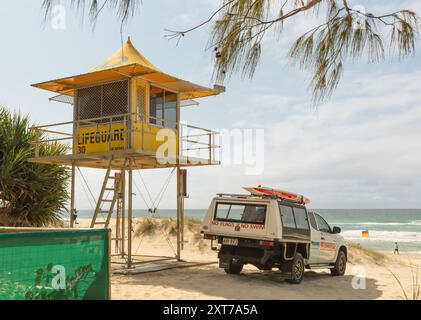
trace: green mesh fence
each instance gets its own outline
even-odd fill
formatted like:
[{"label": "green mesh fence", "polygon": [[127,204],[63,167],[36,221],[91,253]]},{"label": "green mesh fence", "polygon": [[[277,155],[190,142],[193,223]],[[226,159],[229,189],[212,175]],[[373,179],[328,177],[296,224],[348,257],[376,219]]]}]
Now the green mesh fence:
[{"label": "green mesh fence", "polygon": [[109,234],[107,229],[96,229],[94,230],[77,230],[61,231],[0,233],[0,300],[71,300],[92,299],[96,300],[109,299],[109,244],[108,240]]}]

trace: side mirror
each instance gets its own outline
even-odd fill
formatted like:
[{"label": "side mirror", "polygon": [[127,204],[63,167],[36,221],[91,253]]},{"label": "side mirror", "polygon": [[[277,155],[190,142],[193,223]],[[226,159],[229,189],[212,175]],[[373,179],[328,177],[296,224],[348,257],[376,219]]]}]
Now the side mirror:
[{"label": "side mirror", "polygon": [[335,234],[337,234],[341,233],[341,228],[340,228],[336,226],[334,226],[333,229],[332,233]]}]

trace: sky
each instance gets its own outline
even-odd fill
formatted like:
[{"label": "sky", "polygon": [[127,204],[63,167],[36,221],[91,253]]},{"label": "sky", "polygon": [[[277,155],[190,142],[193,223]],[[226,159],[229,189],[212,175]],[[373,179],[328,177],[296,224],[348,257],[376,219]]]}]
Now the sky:
[{"label": "sky", "polygon": [[[224,160],[222,165],[192,168],[188,170],[188,198],[184,204],[187,209],[207,208],[215,193],[240,193],[243,186],[263,185],[301,193],[309,197],[313,208],[421,208],[421,192],[421,55],[418,41],[416,54],[401,60],[391,55],[381,64],[367,64],[363,61],[348,63],[340,85],[330,100],[314,109],[311,102],[310,74],[294,66],[286,56],[293,40],[311,27],[315,20],[308,15],[287,23],[280,38],[269,33],[263,44],[262,57],[253,80],[234,75],[226,84],[226,93],[215,97],[201,99],[201,106],[183,109],[182,119],[190,124],[221,131],[240,132],[252,148],[249,155],[241,142],[233,146],[227,143],[222,146]],[[1,45],[0,74],[0,105],[29,115],[34,123],[45,124],[72,120],[70,106],[47,101],[52,94],[32,87],[30,84],[82,73],[99,64],[120,48],[121,42],[119,21],[110,10],[104,11],[94,30],[88,22],[78,17],[67,1],[60,1],[65,9],[65,29],[53,28],[50,20],[44,21],[40,8],[42,0],[6,1],[0,8],[0,33]],[[164,37],[166,29],[184,29],[202,22],[218,6],[218,1],[208,0],[143,0],[136,15],[123,30],[124,39],[130,36],[134,45],[153,63],[168,74],[207,86],[212,86],[213,52],[206,49],[210,30],[208,26],[187,35],[179,44]],[[134,207],[143,210],[146,206],[142,199],[147,193],[140,179],[140,174],[154,199],[170,174],[170,169],[135,172],[135,190]],[[421,15],[421,3],[417,1],[376,1],[351,1],[352,5],[366,5],[369,12],[384,13],[403,8],[412,9]],[[76,202],[77,209],[92,209],[93,203],[78,172]],[[81,169],[96,198],[99,191],[105,171]],[[175,181],[173,176],[159,208],[176,208]],[[232,150],[240,157],[235,161]]]}]

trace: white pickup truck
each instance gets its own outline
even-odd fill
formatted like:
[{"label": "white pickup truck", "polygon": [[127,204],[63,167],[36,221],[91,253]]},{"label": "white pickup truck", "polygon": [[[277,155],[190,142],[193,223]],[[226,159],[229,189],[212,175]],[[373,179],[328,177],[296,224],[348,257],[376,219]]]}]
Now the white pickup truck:
[{"label": "white pickup truck", "polygon": [[300,283],[303,277],[305,268],[310,269],[330,269],[332,276],[339,276],[345,273],[348,252],[346,243],[340,233],[340,228],[336,227],[331,228],[319,213],[307,210],[303,201],[294,201],[277,197],[261,195],[236,195],[220,194],[212,200],[203,222],[201,232],[206,240],[212,240],[212,248],[218,251],[219,265],[229,274],[239,274],[245,264],[251,264],[261,270],[271,270],[276,267],[281,271],[285,280],[291,283]]}]

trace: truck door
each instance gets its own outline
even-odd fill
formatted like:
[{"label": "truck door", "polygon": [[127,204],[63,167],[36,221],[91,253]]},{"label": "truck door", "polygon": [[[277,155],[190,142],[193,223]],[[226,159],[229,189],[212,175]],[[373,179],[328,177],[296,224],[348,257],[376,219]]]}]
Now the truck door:
[{"label": "truck door", "polygon": [[309,262],[310,264],[321,263],[322,259],[320,252],[321,233],[318,230],[318,229],[315,217],[313,213],[309,211],[308,214],[309,219],[311,228],[311,242],[310,251]]},{"label": "truck door", "polygon": [[335,258],[336,248],[336,241],[332,234],[331,229],[327,222],[319,215],[317,213],[309,212],[309,217],[312,228],[312,239],[310,253],[310,264],[321,263],[330,263],[334,262]]},{"label": "truck door", "polygon": [[310,264],[325,263],[331,263],[335,258],[336,247],[336,243],[332,236],[329,225],[327,223],[322,217],[317,214],[312,212],[308,212],[308,216],[310,221],[311,231],[311,236],[310,257],[309,262]]}]

